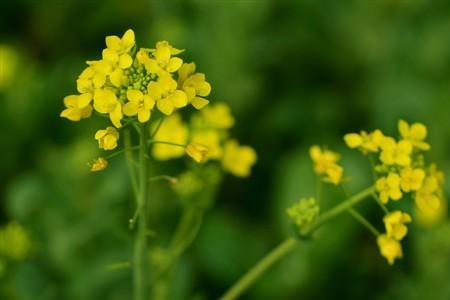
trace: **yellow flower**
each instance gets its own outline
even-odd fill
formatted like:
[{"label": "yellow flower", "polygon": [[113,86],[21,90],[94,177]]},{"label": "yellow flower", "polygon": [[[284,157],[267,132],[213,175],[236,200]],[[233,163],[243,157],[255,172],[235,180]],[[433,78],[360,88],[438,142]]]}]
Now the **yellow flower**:
[{"label": "yellow flower", "polygon": [[114,35],[105,37],[105,40],[107,48],[114,51],[118,54],[120,55],[128,52],[132,49],[135,44],[135,35],[133,30],[129,29],[128,29],[120,39],[119,37]]},{"label": "yellow flower", "polygon": [[127,116],[135,116],[137,113],[139,122],[143,123],[147,122],[150,118],[151,114],[151,109],[155,106],[155,102],[149,95],[145,94],[138,90],[128,90],[126,95],[129,102],[123,106],[123,113]]},{"label": "yellow flower", "polygon": [[201,109],[207,105],[209,101],[203,98],[209,95],[211,91],[211,86],[205,79],[205,74],[201,73],[195,73],[195,63],[190,63],[188,64],[183,64],[179,71],[179,84],[185,92],[187,96],[188,101],[197,109]]},{"label": "yellow flower", "polygon": [[[85,80],[92,81],[92,86],[97,89],[101,88],[105,85],[107,77],[112,72],[112,68],[110,64],[103,60],[97,60],[95,61],[87,61],[87,64],[91,67],[84,70],[79,77]],[[85,82],[83,83],[86,85],[89,83]]]},{"label": "yellow flower", "polygon": [[437,171],[436,167],[432,165],[430,168],[430,175],[427,176],[424,181],[421,188],[415,193],[415,205],[417,218],[418,222],[424,225],[429,226],[434,224],[441,220],[446,215],[447,209],[447,205],[444,199],[442,187],[443,181],[443,172]]},{"label": "yellow flower", "polygon": [[392,212],[387,215],[382,219],[385,225],[387,235],[399,241],[401,240],[406,236],[408,229],[405,224],[411,222],[411,216],[408,214],[397,210],[397,211]]},{"label": "yellow flower", "polygon": [[212,159],[219,159],[223,153],[221,145],[222,136],[219,131],[215,130],[194,130],[191,134],[191,142],[199,143],[208,147],[208,154],[207,159],[211,158]]},{"label": "yellow flower", "polygon": [[406,167],[401,170],[400,174],[401,178],[401,187],[404,192],[417,191],[422,185],[423,181],[425,177],[425,172],[423,169],[417,168],[414,169],[410,167]]},{"label": "yellow flower", "polygon": [[177,82],[169,75],[164,75],[159,77],[157,81],[151,81],[148,85],[148,94],[154,99],[159,110],[166,115],[170,115],[177,108],[183,107],[187,105],[187,97],[184,91],[177,90]]},{"label": "yellow flower", "polygon": [[257,155],[254,149],[248,146],[240,146],[236,140],[230,140],[225,143],[223,152],[222,165],[225,170],[236,176],[241,177],[246,177],[250,175],[251,167],[255,164],[257,159]]},{"label": "yellow flower", "polygon": [[82,119],[90,117],[92,113],[92,106],[90,105],[80,107],[80,101],[83,105],[83,95],[69,95],[64,98],[64,104],[66,108],[61,112],[60,116],[64,118],[66,118],[72,121],[79,121]]},{"label": "yellow flower", "polygon": [[158,41],[155,49],[149,49],[149,52],[152,54],[153,58],[145,58],[144,54],[141,54],[142,58],[141,60],[144,64],[148,72],[154,74],[163,75],[166,73],[171,73],[175,72],[180,69],[183,63],[183,60],[177,57],[172,57],[173,55],[177,55],[185,50],[180,50],[173,47],[166,41]]},{"label": "yellow flower", "polygon": [[402,193],[400,187],[401,178],[398,174],[394,173],[389,173],[387,177],[382,177],[377,180],[375,186],[380,195],[380,200],[385,204],[391,199],[396,201],[402,199]]},{"label": "yellow flower", "polygon": [[223,103],[215,103],[204,108],[201,112],[202,120],[206,123],[205,126],[212,127],[218,129],[229,129],[234,125],[235,121],[231,113],[230,108],[227,104]]},{"label": "yellow flower", "polygon": [[411,142],[413,146],[421,150],[430,150],[430,145],[424,141],[427,135],[427,129],[425,125],[421,123],[416,123],[409,125],[405,120],[399,120],[398,125],[398,129],[403,139],[407,140]]},{"label": "yellow flower", "polygon": [[413,147],[410,141],[406,140],[402,140],[397,143],[393,138],[389,137],[385,137],[380,145],[382,150],[380,155],[380,159],[383,164],[390,166],[390,165],[409,166],[411,163],[411,155]]},{"label": "yellow flower", "polygon": [[128,53],[124,53],[120,55],[115,51],[110,49],[104,49],[102,53],[103,61],[107,62],[111,66],[111,70],[109,76],[111,83],[116,87],[120,87],[124,81],[123,79],[124,75],[123,70],[130,68],[133,62],[132,57]]},{"label": "yellow flower", "polygon": [[0,257],[3,257],[14,260],[21,260],[25,259],[30,252],[32,246],[30,238],[25,228],[16,222],[10,222],[0,228]]},{"label": "yellow flower", "polygon": [[193,158],[196,162],[201,163],[206,161],[207,156],[208,152],[208,148],[204,145],[197,143],[190,143],[190,144],[186,146],[185,150],[186,154]]},{"label": "yellow flower", "polygon": [[370,133],[363,131],[359,134],[355,133],[349,133],[344,136],[344,140],[348,147],[353,149],[358,147],[365,155],[369,152],[378,152],[379,148],[380,147],[384,137],[383,133],[379,130],[376,130]]},{"label": "yellow flower", "polygon": [[322,150],[319,146],[315,145],[310,148],[310,156],[314,163],[314,169],[315,173],[322,177],[324,181],[335,184],[339,184],[342,182],[343,172],[343,168],[336,163],[340,158],[338,154],[329,150]]},{"label": "yellow flower", "polygon": [[88,164],[91,172],[96,172],[101,171],[105,169],[106,169],[107,165],[108,165],[108,161],[102,157],[99,157],[94,161]]},{"label": "yellow flower", "polygon": [[[177,113],[166,118],[154,138],[155,140],[162,141],[166,141],[185,145],[183,144],[187,144],[188,134],[187,126],[183,123],[180,115]],[[152,148],[152,154],[155,159],[160,160],[168,160],[174,158],[180,157],[184,155],[184,148],[176,146],[156,143]]]},{"label": "yellow flower", "polygon": [[99,89],[95,91],[94,98],[94,109],[100,113],[109,114],[110,119],[113,124],[116,128],[121,128],[121,120],[123,116],[122,114],[122,110],[120,102],[118,101],[116,95],[110,90]]},{"label": "yellow flower", "polygon": [[389,264],[392,266],[396,258],[402,258],[403,254],[401,245],[399,241],[385,234],[381,234],[383,235],[378,236],[377,241],[378,246],[380,250],[381,255],[386,258]]},{"label": "yellow flower", "polygon": [[95,138],[98,142],[100,150],[101,149],[107,150],[111,150],[117,147],[117,142],[119,138],[119,132],[113,127],[109,126],[104,130],[98,130],[95,135]]}]

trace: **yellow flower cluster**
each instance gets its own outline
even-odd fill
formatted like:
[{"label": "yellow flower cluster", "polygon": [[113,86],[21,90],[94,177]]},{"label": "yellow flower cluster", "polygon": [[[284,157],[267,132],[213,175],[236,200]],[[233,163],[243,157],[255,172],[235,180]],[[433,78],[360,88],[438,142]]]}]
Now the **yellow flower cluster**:
[{"label": "yellow flower cluster", "polygon": [[11,222],[0,228],[0,257],[13,260],[21,260],[25,259],[31,250],[31,241],[27,232],[21,225],[16,222]]},{"label": "yellow flower cluster", "polygon": [[402,249],[400,241],[406,236],[408,230],[405,224],[411,222],[411,216],[408,214],[397,210],[386,215],[383,219],[385,225],[386,233],[379,235],[377,239],[377,243],[379,247],[381,255],[385,257],[390,265],[392,265],[396,258],[401,258],[403,255]]},{"label": "yellow flower cluster", "polygon": [[343,167],[338,164],[339,158],[340,160],[340,155],[327,149],[321,149],[319,146],[315,145],[310,148],[309,154],[314,164],[314,169],[315,173],[321,177],[325,182],[331,183],[337,185],[341,183],[343,178]]},{"label": "yellow flower cluster", "polygon": [[100,149],[109,150],[116,148],[119,137],[117,131],[122,125],[122,119],[131,120],[135,117],[138,122],[147,123],[156,107],[164,115],[171,115],[175,110],[185,107],[190,104],[197,109],[202,109],[210,102],[204,98],[211,93],[211,85],[207,82],[204,73],[196,73],[196,67],[194,63],[186,63],[176,55],[184,51],[173,47],[166,41],[157,42],[155,48],[136,48],[134,30],[128,29],[122,37],[114,36],[106,36],[106,47],[103,51],[101,60],[87,61],[88,67],[83,70],[77,80],[78,95],[70,95],[64,98],[65,109],[61,112],[60,116],[75,122],[90,117],[94,110],[100,114],[108,116],[113,126],[100,130],[95,134],[95,138],[99,143]]},{"label": "yellow flower cluster", "polygon": [[[406,193],[411,193],[415,203],[416,220],[424,224],[432,224],[440,220],[446,214],[446,205],[443,195],[443,189],[444,177],[443,173],[437,170],[436,165],[432,164],[428,166],[425,164],[423,152],[429,150],[430,146],[425,140],[427,136],[427,127],[420,123],[409,124],[403,120],[398,121],[399,140],[385,135],[378,129],[370,133],[363,132],[359,133],[349,133],[343,137],[348,147],[360,150],[364,155],[376,155],[378,164],[374,167],[378,177],[375,183],[375,188],[382,204],[386,204],[390,201],[400,201]],[[407,230],[404,224],[411,221],[411,216],[398,210],[387,215],[384,219],[386,227],[386,233],[378,236],[378,245],[383,256],[392,264],[396,258],[402,257],[402,251],[400,241],[406,234]]]},{"label": "yellow flower cluster", "polygon": [[223,103],[215,103],[192,115],[189,123],[184,122],[179,114],[175,113],[165,119],[155,136],[155,140],[168,142],[183,145],[188,145],[184,150],[183,147],[174,147],[170,144],[156,143],[152,149],[152,154],[155,159],[160,160],[166,160],[181,157],[186,153],[198,162],[203,162],[211,160],[220,161],[224,170],[238,177],[246,177],[250,175],[251,167],[256,163],[257,157],[256,153],[253,148],[246,146],[242,146],[235,140],[229,138],[228,130],[234,125],[234,119],[228,106]]}]

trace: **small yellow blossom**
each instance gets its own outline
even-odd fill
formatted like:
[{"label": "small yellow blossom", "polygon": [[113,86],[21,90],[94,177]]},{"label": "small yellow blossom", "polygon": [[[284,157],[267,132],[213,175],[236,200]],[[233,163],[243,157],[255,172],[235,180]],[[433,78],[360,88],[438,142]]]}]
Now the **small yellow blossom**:
[{"label": "small yellow blossom", "polygon": [[[188,128],[182,121],[180,114],[176,113],[168,117],[166,117],[162,125],[153,139],[160,141],[166,141],[184,145],[187,143],[188,137]],[[173,158],[177,158],[183,156],[185,152],[184,148],[171,145],[161,144],[155,143],[152,148],[152,154],[155,159],[160,160],[168,160]]]},{"label": "small yellow blossom", "polygon": [[422,185],[422,183],[425,177],[425,172],[423,169],[417,168],[414,169],[410,167],[406,167],[401,170],[400,174],[401,178],[401,187],[404,192],[417,191]]},{"label": "small yellow blossom", "polygon": [[375,185],[376,189],[379,193],[382,203],[386,204],[389,199],[396,200],[396,201],[402,199],[402,192],[400,188],[401,179],[399,175],[395,173],[389,173],[387,177],[382,177],[377,180]]},{"label": "small yellow blossom", "polygon": [[183,63],[183,59],[176,57],[171,56],[176,55],[184,51],[185,50],[180,50],[173,47],[166,41],[157,42],[155,49],[150,49],[149,52],[152,53],[153,58],[148,58],[143,61],[148,72],[155,74],[162,75],[167,72],[167,73],[171,73],[175,72],[179,70]]},{"label": "small yellow blossom", "polygon": [[411,142],[413,146],[421,150],[430,150],[430,145],[424,141],[427,136],[427,129],[425,125],[421,123],[416,123],[409,125],[405,120],[400,120],[398,123],[398,129],[402,138]]},{"label": "small yellow blossom", "polygon": [[354,148],[359,148],[365,155],[369,152],[378,152],[384,137],[383,133],[379,130],[376,130],[370,133],[363,131],[359,134],[355,133],[349,133],[344,136],[344,140],[348,147],[353,149]]},{"label": "small yellow blossom", "polygon": [[117,142],[119,138],[119,133],[114,127],[108,126],[106,129],[102,130],[98,130],[95,135],[95,138],[98,142],[100,150],[101,149],[108,150],[112,150],[116,148],[117,146]]},{"label": "small yellow blossom", "polygon": [[87,63],[90,67],[91,68],[86,70],[85,74],[82,73],[81,75],[86,76],[87,81],[88,80],[92,80],[92,84],[96,89],[101,88],[105,85],[107,79],[109,74],[112,72],[112,67],[107,61],[101,60],[98,60],[94,61],[87,61]]},{"label": "small yellow blossom", "polygon": [[332,183],[337,185],[342,182],[343,172],[343,168],[336,163],[340,158],[338,154],[329,150],[322,150],[319,146],[315,145],[310,148],[310,156],[314,163],[314,169],[315,173],[322,177],[324,181]]},{"label": "small yellow blossom", "polygon": [[205,74],[201,73],[195,73],[195,63],[190,63],[188,64],[183,64],[179,71],[179,78],[178,82],[186,94],[189,102],[197,109],[201,109],[207,105],[209,101],[203,98],[209,95],[211,91],[211,86],[205,79]]},{"label": "small yellow blossom", "polygon": [[435,224],[445,216],[447,211],[447,205],[444,199],[442,187],[443,181],[443,173],[437,170],[435,166],[432,165],[429,169],[430,174],[425,179],[420,189],[415,193],[415,204],[417,219],[420,223],[427,226]]},{"label": "small yellow blossom", "polygon": [[66,108],[61,112],[60,116],[64,118],[66,118],[72,121],[79,121],[82,119],[90,117],[92,113],[92,106],[90,105],[85,106],[81,108],[79,104],[82,99],[82,95],[69,95],[64,98],[64,104]]},{"label": "small yellow blossom", "polygon": [[200,163],[205,162],[208,154],[208,149],[209,148],[204,145],[197,143],[190,143],[190,144],[186,146],[185,150],[186,154],[193,158],[196,162]]},{"label": "small yellow blossom", "polygon": [[221,144],[223,136],[219,131],[211,129],[207,130],[192,130],[190,138],[191,142],[198,143],[204,145],[208,148],[208,152],[207,159],[218,159],[222,156],[223,152]]},{"label": "small yellow blossom", "polygon": [[257,159],[257,155],[254,149],[248,146],[240,146],[236,140],[230,140],[225,143],[223,152],[222,165],[225,170],[236,176],[241,177],[246,177],[250,175],[251,167],[256,163]]},{"label": "small yellow blossom", "polygon": [[121,104],[118,100],[116,96],[112,91],[99,89],[95,91],[94,100],[94,108],[97,112],[105,114],[109,114],[110,119],[113,124],[116,128],[121,128],[122,111]]},{"label": "small yellow blossom", "polygon": [[177,82],[169,75],[164,75],[159,77],[157,81],[151,81],[148,86],[148,94],[154,99],[159,110],[166,115],[171,115],[176,108],[180,108],[186,106],[188,102],[185,92],[177,89]]},{"label": "small yellow blossom", "polygon": [[210,126],[217,129],[229,129],[234,125],[235,121],[231,113],[230,107],[224,103],[216,103],[206,107],[201,111],[201,115],[203,119],[207,126]]},{"label": "small yellow blossom", "polygon": [[320,208],[315,198],[303,198],[301,199],[286,210],[287,215],[292,219],[299,228],[300,232],[308,229],[314,222],[318,216],[320,212]]},{"label": "small yellow blossom", "polygon": [[390,213],[383,218],[383,221],[385,225],[387,235],[399,241],[403,239],[406,235],[408,230],[405,224],[411,222],[411,217],[409,214],[399,211],[395,211]]},{"label": "small yellow blossom", "polygon": [[392,165],[405,166],[409,166],[411,163],[411,155],[413,148],[413,146],[411,142],[407,140],[402,140],[397,143],[393,138],[389,137],[385,137],[380,145],[382,150],[380,155],[380,159],[382,163],[388,166]]},{"label": "small yellow blossom", "polygon": [[149,95],[145,94],[138,90],[128,90],[126,96],[129,101],[123,107],[123,113],[127,116],[133,116],[137,115],[139,122],[143,123],[147,122],[150,118],[151,114],[151,109],[155,106],[155,102]]},{"label": "small yellow blossom", "polygon": [[15,260],[22,260],[26,258],[30,252],[32,246],[30,238],[25,228],[16,222],[10,222],[0,228],[0,257],[4,257],[8,259]]},{"label": "small yellow blossom", "polygon": [[400,258],[403,256],[402,247],[399,241],[385,234],[381,234],[383,235],[378,236],[377,241],[378,246],[380,250],[381,255],[386,258],[389,264],[393,266],[395,259]]},{"label": "small yellow blossom", "polygon": [[132,49],[135,44],[135,35],[133,30],[129,29],[128,29],[120,39],[118,36],[112,35],[113,36],[108,36],[105,38],[105,42],[108,49],[115,51],[116,53],[120,55],[128,52]]},{"label": "small yellow blossom", "polygon": [[115,87],[119,87],[122,85],[124,76],[123,70],[130,68],[133,62],[132,57],[127,53],[119,55],[116,51],[109,49],[104,49],[102,54],[103,60],[109,64],[111,68],[111,70],[109,74],[109,78],[111,82]]},{"label": "small yellow blossom", "polygon": [[105,169],[106,169],[107,165],[108,165],[108,161],[102,157],[100,157],[91,163],[89,163],[90,171],[92,172],[96,172],[101,171]]}]

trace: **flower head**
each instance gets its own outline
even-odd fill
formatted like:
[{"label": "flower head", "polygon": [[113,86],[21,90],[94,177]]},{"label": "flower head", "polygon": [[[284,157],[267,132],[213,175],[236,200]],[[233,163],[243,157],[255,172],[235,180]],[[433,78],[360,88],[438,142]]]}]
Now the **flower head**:
[{"label": "flower head", "polygon": [[155,106],[155,101],[148,94],[144,94],[139,90],[135,90],[131,89],[126,92],[127,99],[130,100],[123,107],[123,113],[127,116],[131,117],[137,115],[139,122],[143,123],[147,122],[150,118],[151,114],[151,109]]},{"label": "flower head", "polygon": [[357,148],[361,150],[365,154],[372,152],[378,152],[384,137],[383,133],[378,129],[370,133],[363,131],[359,134],[355,133],[349,133],[344,136],[344,140],[348,147],[354,149],[352,148]]},{"label": "flower head", "polygon": [[101,149],[108,150],[112,150],[116,148],[117,146],[117,142],[119,138],[119,132],[113,127],[110,126],[103,130],[98,130],[95,135],[95,138],[98,142],[100,150]]},{"label": "flower head", "polygon": [[420,150],[430,150],[430,145],[424,141],[427,136],[427,130],[426,126],[421,123],[416,123],[409,125],[405,120],[399,120],[398,125],[398,129],[402,138],[411,142],[413,146]]},{"label": "flower head", "polygon": [[314,222],[319,214],[320,208],[315,198],[303,198],[301,199],[286,210],[287,215],[293,220],[298,227],[301,232],[308,229]]},{"label": "flower head", "polygon": [[234,175],[240,177],[246,177],[250,175],[250,171],[252,166],[256,163],[257,157],[256,153],[254,149],[248,146],[240,146],[236,140],[230,140],[225,143],[223,152],[222,163],[223,168]]},{"label": "flower head", "polygon": [[400,188],[401,179],[399,175],[395,173],[389,173],[386,177],[382,177],[377,180],[375,185],[376,189],[379,193],[381,202],[385,204],[391,199],[396,201],[402,199],[402,192]]},{"label": "flower head", "polygon": [[384,222],[386,228],[386,232],[388,236],[393,238],[399,241],[403,239],[406,236],[407,232],[407,228],[405,224],[411,222],[411,217],[409,214],[399,211],[395,211],[390,213],[383,218],[383,222]]},{"label": "flower head", "polygon": [[316,174],[322,177],[324,181],[337,185],[342,182],[343,174],[343,168],[337,163],[340,158],[339,154],[336,153],[329,150],[322,150],[319,146],[315,145],[310,148],[310,156],[313,161],[314,165],[314,170]]},{"label": "flower head", "polygon": [[381,255],[385,257],[390,265],[393,265],[395,259],[400,258],[403,256],[402,247],[399,241],[385,234],[381,234],[383,235],[378,236],[377,241],[378,246],[380,250]]},{"label": "flower head", "polygon": [[196,162],[200,163],[205,162],[208,154],[208,149],[209,148],[204,145],[197,143],[190,143],[190,144],[186,146],[185,150],[186,154],[193,158]]},{"label": "flower head", "polygon": [[401,178],[401,187],[404,192],[417,191],[422,185],[422,183],[425,177],[425,172],[424,170],[420,168],[416,168],[414,169],[410,167],[406,167],[401,170],[400,174]]},{"label": "flower head", "polygon": [[98,158],[92,162],[88,164],[91,172],[96,172],[101,171],[105,169],[106,169],[107,165],[108,165],[108,161],[104,158],[102,157],[100,157]]},{"label": "flower head", "polygon": [[380,145],[382,150],[380,155],[380,159],[382,163],[388,166],[392,165],[396,165],[404,167],[411,165],[411,155],[413,148],[413,146],[411,142],[407,140],[403,140],[396,142],[393,138],[389,137],[385,137]]},{"label": "flower head", "polygon": [[[160,141],[166,141],[179,144],[186,145],[188,138],[188,130],[187,126],[183,123],[180,114],[176,113],[166,118],[154,138],[154,139]],[[180,157],[184,155],[185,151],[182,147],[173,146],[160,143],[155,143],[152,148],[152,154],[155,159],[160,160],[168,160],[174,158]]]}]

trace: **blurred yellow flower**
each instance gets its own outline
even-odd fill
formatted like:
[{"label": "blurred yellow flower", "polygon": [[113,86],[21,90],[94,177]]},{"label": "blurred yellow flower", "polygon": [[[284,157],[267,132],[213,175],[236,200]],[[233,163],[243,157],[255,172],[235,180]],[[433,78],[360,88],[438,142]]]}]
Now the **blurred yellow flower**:
[{"label": "blurred yellow flower", "polygon": [[383,133],[380,130],[376,130],[370,133],[363,131],[359,134],[355,133],[349,133],[344,136],[344,140],[348,147],[353,149],[358,147],[365,155],[369,152],[378,152],[384,137]]},{"label": "blurred yellow flower", "polygon": [[201,111],[201,115],[203,119],[206,124],[206,126],[210,126],[217,129],[229,129],[234,125],[235,121],[231,113],[230,107],[224,103],[216,103],[206,107]]},{"label": "blurred yellow flower", "polygon": [[380,250],[381,255],[386,258],[389,264],[393,266],[395,259],[400,258],[403,256],[402,249],[401,245],[399,241],[385,234],[383,234],[378,236],[377,241],[378,246]]},{"label": "blurred yellow flower", "polygon": [[248,146],[240,146],[236,140],[230,140],[225,143],[223,152],[222,165],[225,170],[236,176],[241,177],[246,177],[250,175],[251,167],[255,164],[257,159],[257,155],[254,149]]},{"label": "blurred yellow flower", "polygon": [[207,105],[209,101],[203,98],[209,95],[211,91],[211,86],[206,80],[205,74],[201,73],[194,73],[196,68],[194,63],[185,64],[179,69],[179,78],[178,82],[181,87],[185,92],[187,96],[189,102],[197,109],[201,109]]},{"label": "blurred yellow flower", "polygon": [[[155,136],[154,139],[158,141],[166,141],[183,145],[187,144],[188,136],[188,128],[182,121],[180,114],[176,113],[168,117],[166,117],[162,125]],[[184,148],[171,145],[161,144],[157,143],[152,146],[152,154],[155,159],[160,160],[167,160],[183,156],[185,152]]]},{"label": "blurred yellow flower", "polygon": [[193,158],[196,162],[200,163],[205,162],[208,154],[208,149],[209,148],[204,145],[197,143],[191,143],[186,146],[185,150],[186,154]]},{"label": "blurred yellow flower", "polygon": [[399,175],[395,173],[389,173],[386,177],[382,177],[377,180],[375,185],[376,189],[379,193],[380,199],[382,203],[386,204],[389,199],[396,200],[400,200],[402,197],[402,192],[400,188],[401,179]]},{"label": "blurred yellow flower", "polygon": [[406,235],[408,230],[407,226],[404,224],[411,222],[411,216],[408,214],[397,210],[397,211],[392,212],[387,215],[382,219],[385,225],[387,235],[399,241],[403,239]]},{"label": "blurred yellow flower", "polygon": [[217,130],[212,129],[210,130],[192,130],[190,141],[204,145],[208,148],[208,152],[207,159],[218,159],[222,156],[223,152],[221,144],[222,136]]},{"label": "blurred yellow flower", "polygon": [[400,174],[401,178],[401,187],[404,192],[417,191],[421,187],[426,174],[424,170],[420,168],[416,168],[414,169],[410,167],[406,167],[401,170]]},{"label": "blurred yellow flower", "polygon": [[382,151],[380,155],[380,159],[382,163],[388,166],[392,165],[405,166],[409,166],[411,163],[411,155],[413,148],[413,146],[411,142],[407,140],[402,140],[397,143],[393,138],[389,137],[384,137],[381,146]]},{"label": "blurred yellow flower", "polygon": [[109,150],[115,149],[117,146],[117,142],[119,138],[119,133],[114,127],[108,126],[106,129],[102,130],[98,130],[95,135],[95,139],[98,141],[99,147],[100,149]]},{"label": "blurred yellow flower", "polygon": [[101,171],[105,169],[106,169],[107,165],[108,165],[108,161],[104,158],[102,157],[100,157],[98,158],[92,162],[88,164],[91,172],[96,172]]},{"label": "blurred yellow flower", "polygon": [[402,138],[411,142],[413,146],[421,150],[430,150],[430,145],[424,141],[427,136],[427,129],[425,125],[421,123],[416,123],[409,125],[405,120],[399,120],[398,125],[398,129]]},{"label": "blurred yellow flower", "polygon": [[145,94],[138,90],[128,90],[126,94],[128,101],[123,107],[123,113],[127,116],[133,116],[137,115],[139,122],[143,123],[147,122],[150,118],[151,114],[151,109],[155,106],[155,102],[149,95]]},{"label": "blurred yellow flower", "polygon": [[326,149],[322,150],[319,146],[315,145],[310,148],[310,156],[313,161],[314,165],[314,170],[317,175],[321,176],[324,181],[337,185],[342,182],[343,174],[343,168],[339,165],[337,163],[340,158],[339,154]]}]

